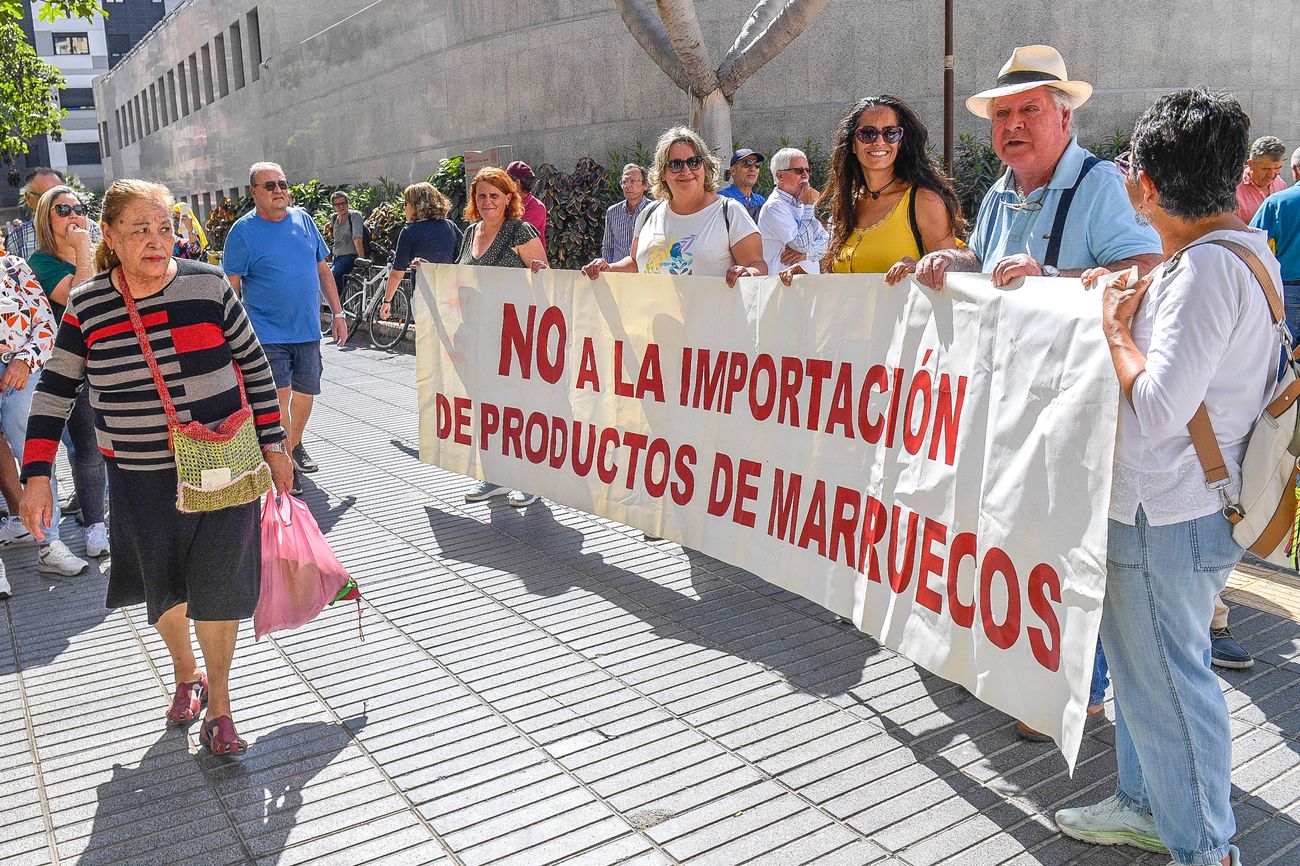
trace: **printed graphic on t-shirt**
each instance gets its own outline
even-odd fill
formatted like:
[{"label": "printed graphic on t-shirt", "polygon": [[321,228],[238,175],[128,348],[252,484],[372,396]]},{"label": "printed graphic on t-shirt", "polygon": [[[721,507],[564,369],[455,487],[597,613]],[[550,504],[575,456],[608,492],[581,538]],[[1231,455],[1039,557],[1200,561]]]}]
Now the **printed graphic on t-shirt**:
[{"label": "printed graphic on t-shirt", "polygon": [[666,237],[657,240],[647,249],[646,272],[678,275],[691,275],[694,256],[692,249],[698,235],[691,234],[672,242]]}]

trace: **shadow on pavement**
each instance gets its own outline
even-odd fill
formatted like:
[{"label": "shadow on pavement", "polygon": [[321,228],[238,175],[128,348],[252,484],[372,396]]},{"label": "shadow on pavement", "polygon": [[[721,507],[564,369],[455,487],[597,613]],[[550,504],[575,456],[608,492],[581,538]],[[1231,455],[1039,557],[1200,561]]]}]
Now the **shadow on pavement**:
[{"label": "shadow on pavement", "polygon": [[[95,629],[114,612],[105,607],[108,563],[88,558],[90,569],[75,577],[43,576],[35,571],[36,545],[2,548],[13,593],[9,600],[0,604],[8,606],[18,651],[17,665],[24,672],[50,665],[65,651],[76,636]],[[0,675],[12,673],[13,661],[6,656],[0,659]],[[25,563],[30,556],[30,567],[17,568],[19,562]]]},{"label": "shadow on pavement", "polygon": [[[599,552],[584,552],[585,534],[557,521],[547,502],[541,500],[521,512],[494,498],[489,525],[426,505],[426,512],[441,557],[481,565],[517,575],[531,594],[542,597],[556,597],[574,588],[594,593],[653,627],[657,635],[722,651],[774,670],[802,689],[824,696],[841,694],[859,681],[867,660],[880,651],[879,645],[864,634],[835,626],[829,613],[824,622],[784,606],[737,583],[705,572],[695,561],[681,570],[683,578],[688,574],[698,599],[611,563]],[[671,567],[672,560],[636,539],[619,552],[657,560]],[[792,620],[799,623],[798,632],[790,626]]]},{"label": "shadow on pavement", "polygon": [[[311,722],[286,725],[259,737],[242,759],[219,759],[202,751],[196,756],[189,752],[189,738],[180,729],[167,729],[134,767],[115,765],[112,778],[98,786],[94,823],[88,843],[78,862],[84,866],[183,864],[202,853],[205,862],[257,861],[262,864],[277,863],[304,802],[304,792],[340,755],[366,723],[364,716],[342,724]],[[338,772],[341,790],[347,790],[346,772]],[[318,803],[331,793],[311,794],[312,803]],[[340,826],[349,823],[345,812],[334,818]]]}]

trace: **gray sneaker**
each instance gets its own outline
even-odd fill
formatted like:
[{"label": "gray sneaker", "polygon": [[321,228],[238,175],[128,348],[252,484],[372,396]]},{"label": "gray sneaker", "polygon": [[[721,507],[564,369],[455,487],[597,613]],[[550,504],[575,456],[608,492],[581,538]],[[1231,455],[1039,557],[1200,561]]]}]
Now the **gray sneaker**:
[{"label": "gray sneaker", "polygon": [[466,502],[475,502],[484,501],[494,497],[507,495],[510,491],[508,487],[501,486],[488,481],[479,481],[465,493],[464,498]]},{"label": "gray sneaker", "polygon": [[8,599],[11,595],[11,588],[7,578],[3,561],[0,559],[0,600]]},{"label": "gray sneaker", "polygon": [[508,504],[517,508],[525,508],[538,500],[539,496],[524,491],[514,490],[509,493],[507,498]]},{"label": "gray sneaker", "polygon": [[1128,845],[1157,853],[1169,853],[1159,837],[1153,817],[1149,814],[1124,805],[1115,795],[1099,803],[1084,807],[1058,810],[1054,818],[1062,833],[1076,839],[1098,845]]},{"label": "gray sneaker", "polygon": [[70,576],[78,575],[86,571],[89,567],[87,561],[78,557],[71,552],[61,540],[54,540],[49,544],[41,547],[38,556],[37,571],[43,573],[49,573]]},{"label": "gray sneaker", "polygon": [[14,517],[0,519],[0,546],[19,544],[29,544],[34,543],[35,539],[18,518]]}]

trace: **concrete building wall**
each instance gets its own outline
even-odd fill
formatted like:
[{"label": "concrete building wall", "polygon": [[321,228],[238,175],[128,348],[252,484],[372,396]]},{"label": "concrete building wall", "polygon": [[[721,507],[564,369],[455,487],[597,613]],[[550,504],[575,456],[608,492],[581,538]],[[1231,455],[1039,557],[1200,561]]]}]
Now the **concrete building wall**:
[{"label": "concrete building wall", "polygon": [[[633,40],[610,0],[206,0],[183,4],[96,87],[99,119],[115,131],[106,176],[145,176],[166,182],[182,197],[244,188],[246,167],[258,158],[279,160],[292,178],[354,183],[384,176],[401,181],[423,177],[446,155],[511,143],[518,158],[568,167],[585,154],[604,162],[612,149],[628,150],[637,140],[649,148],[664,128],[689,118],[689,102]],[[1061,49],[1073,77],[1093,82],[1097,95],[1077,116],[1082,141],[1090,144],[1127,129],[1154,97],[1171,89],[1197,84],[1236,93],[1254,119],[1253,135],[1276,134],[1293,147],[1300,143],[1300,57],[1289,49],[1300,35],[1290,16],[1273,16],[1263,28],[1215,0],[1175,0],[1161,5],[1070,1],[1051,4],[961,4],[956,29],[957,131],[987,133],[987,125],[967,113],[959,100],[990,85],[1013,46],[1045,41]],[[826,146],[837,120],[854,100],[869,93],[891,92],[916,106],[928,123],[937,149],[942,133],[942,3],[918,0],[869,5],[861,0],[834,0],[803,35],[741,87],[732,122],[736,140],[759,147],[812,138]],[[221,35],[230,88],[209,103],[204,93],[174,120],[133,138],[133,104],[161,78],[194,89],[190,61],[214,50]],[[726,54],[753,0],[700,2],[701,24],[715,63]],[[127,132],[118,146],[116,126]]]}]

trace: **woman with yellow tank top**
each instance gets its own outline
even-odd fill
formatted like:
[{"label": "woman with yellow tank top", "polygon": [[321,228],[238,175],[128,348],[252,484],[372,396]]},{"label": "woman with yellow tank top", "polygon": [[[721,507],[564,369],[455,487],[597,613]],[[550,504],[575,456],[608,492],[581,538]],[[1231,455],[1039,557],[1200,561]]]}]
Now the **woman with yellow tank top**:
[{"label": "woman with yellow tank top", "polygon": [[[876,96],[860,100],[839,123],[831,163],[830,177],[820,201],[822,209],[829,208],[832,237],[827,256],[822,263],[823,272],[850,273],[884,273],[892,285],[914,270],[916,261],[927,252],[958,246],[965,227],[955,189],[925,149],[929,133],[912,108],[893,96]],[[785,284],[804,270],[796,266],[780,273]]]}]

